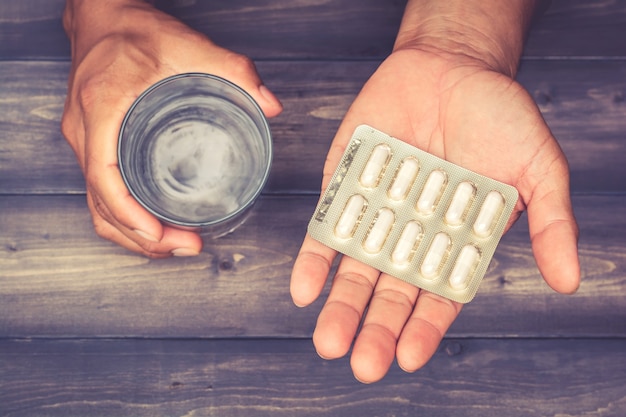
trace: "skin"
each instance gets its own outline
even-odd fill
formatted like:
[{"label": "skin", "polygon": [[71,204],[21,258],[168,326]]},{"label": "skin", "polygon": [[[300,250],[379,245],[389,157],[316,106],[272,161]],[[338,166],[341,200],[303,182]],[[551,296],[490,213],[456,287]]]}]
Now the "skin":
[{"label": "skin", "polygon": [[[507,228],[527,209],[533,253],[542,276],[553,289],[561,293],[575,293],[581,279],[577,249],[578,231],[569,196],[569,171],[565,157],[531,97],[514,79],[522,49],[524,36],[537,5],[533,0],[409,0],[393,52],[370,78],[347,113],[330,148],[323,173],[322,190],[326,187],[356,126],[365,123],[459,165],[516,187],[521,195]],[[153,257],[198,255],[203,245],[197,233],[165,227],[132,199],[121,178],[117,164],[117,134],[126,111],[141,92],[160,79],[182,72],[208,72],[225,78],[241,86],[256,99],[268,118],[281,113],[282,105],[263,84],[250,59],[222,48],[173,18],[138,0],[67,0],[63,23],[72,45],[72,62],[62,129],[79,162],[86,178],[87,200],[97,234],[138,253]],[[351,366],[356,378],[367,384],[383,378],[395,358],[402,369],[412,373],[429,361],[452,322],[461,311],[461,305],[419,289],[347,257],[342,258],[334,277],[329,276],[330,266],[338,253],[306,236],[293,268],[290,290],[295,305],[307,306],[319,296],[327,279],[332,279],[331,292],[319,315],[312,341],[321,358],[333,359],[346,355],[352,347]]]},{"label": "skin", "polygon": [[136,0],[116,0],[105,2],[94,0],[67,0],[64,16],[64,27],[71,41],[72,63],[64,112],[62,119],[62,132],[75,153],[86,180],[87,200],[96,232],[101,236],[137,253],[156,258],[172,256],[191,256],[199,254],[202,248],[202,240],[197,233],[164,226],[133,199],[123,182],[117,162],[117,135],[124,116],[134,100],[153,83],[172,75],[188,72],[206,72],[223,77],[239,85],[257,101],[267,117],[277,116],[282,110],[282,105],[262,82],[251,60],[218,46],[172,17],[155,9],[148,3]]},{"label": "skin", "polygon": [[[580,276],[577,248],[578,231],[571,207],[567,160],[529,94],[513,79],[523,44],[523,35],[533,12],[529,2],[512,2],[502,11],[502,2],[480,1],[474,9],[469,1],[441,3],[417,0],[409,2],[394,50],[367,82],[346,115],[332,143],[324,169],[322,189],[326,187],[356,126],[364,123],[456,164],[514,186],[519,190],[520,198],[506,229],[527,209],[534,258],[546,282],[559,293],[574,293],[579,286]],[[385,375],[395,358],[402,369],[413,373],[431,358],[449,327],[461,311],[462,305],[412,286],[348,257],[343,257],[334,276],[330,293],[319,315],[313,337],[315,348],[323,359],[341,358],[352,348],[350,364],[356,378],[365,384],[377,381]],[[318,297],[327,279],[336,252],[306,236],[294,265],[291,281],[291,294],[296,306],[306,306]]]}]

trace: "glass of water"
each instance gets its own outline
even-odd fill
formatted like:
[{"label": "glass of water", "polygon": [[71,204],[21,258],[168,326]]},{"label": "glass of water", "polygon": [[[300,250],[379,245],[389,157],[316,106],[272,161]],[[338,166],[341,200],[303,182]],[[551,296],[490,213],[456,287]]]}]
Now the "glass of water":
[{"label": "glass of water", "polygon": [[118,157],[121,174],[130,192],[141,205],[165,223],[187,229],[198,230],[211,237],[219,237],[235,229],[244,221],[261,192],[269,175],[272,158],[272,142],[270,128],[260,107],[243,89],[228,81],[210,74],[188,73],[167,78],[152,86],[138,97],[126,115],[120,130],[118,146]]}]

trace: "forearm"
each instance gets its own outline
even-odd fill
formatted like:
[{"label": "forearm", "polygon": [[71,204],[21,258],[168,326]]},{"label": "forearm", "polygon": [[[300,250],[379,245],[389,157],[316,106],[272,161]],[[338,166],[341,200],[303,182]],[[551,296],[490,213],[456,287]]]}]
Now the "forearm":
[{"label": "forearm", "polygon": [[514,77],[524,45],[525,36],[537,8],[542,4],[542,0],[409,0],[407,4],[395,45],[394,50],[413,48],[455,54],[474,59],[501,73]]},{"label": "forearm", "polygon": [[71,43],[73,58],[78,59],[102,38],[115,34],[127,34],[134,31],[139,33],[150,24],[150,17],[154,13],[144,13],[140,18],[136,14],[152,10],[152,1],[138,0],[66,0],[63,16],[63,25],[66,33]]},{"label": "forearm", "polygon": [[86,25],[90,25],[90,29],[103,29],[117,23],[119,19],[113,19],[121,9],[129,7],[142,8],[153,4],[153,1],[145,0],[66,0],[63,16],[63,24],[66,34],[70,37],[77,30]]}]

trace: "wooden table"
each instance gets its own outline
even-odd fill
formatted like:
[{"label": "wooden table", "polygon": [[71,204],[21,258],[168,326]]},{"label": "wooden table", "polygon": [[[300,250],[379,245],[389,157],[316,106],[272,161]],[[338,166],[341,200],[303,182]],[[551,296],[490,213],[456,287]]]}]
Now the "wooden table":
[{"label": "wooden table", "polygon": [[277,152],[270,181],[253,217],[238,232],[209,244],[197,259],[152,260],[132,254],[95,236],[85,202],[83,178],[59,128],[69,65],[69,45],[59,23],[64,0],[0,1],[0,359],[0,416],[481,416],[626,416],[626,0],[557,0],[530,35],[518,78],[535,98],[571,163],[573,202],[581,230],[582,287],[574,297],[554,294],[540,278],[531,254],[525,218],[503,239],[476,299],[467,305],[430,363],[416,374],[405,374],[395,364],[382,382],[363,386],[352,377],[347,358],[328,362],[317,357],[310,338],[323,298],[304,310],[292,305],[288,292],[290,271],[318,195],[322,167],[327,148],[350,102],[390,49],[405,2],[371,0],[169,1],[164,7],[226,47],[253,57],[263,78],[285,105],[285,112],[271,122]]}]

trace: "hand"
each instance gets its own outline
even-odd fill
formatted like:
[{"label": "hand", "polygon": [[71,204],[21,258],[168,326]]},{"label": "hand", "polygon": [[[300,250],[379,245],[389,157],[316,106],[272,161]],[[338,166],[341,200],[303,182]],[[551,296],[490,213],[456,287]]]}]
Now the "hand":
[{"label": "hand", "polygon": [[[579,285],[579,268],[577,250],[577,227],[570,205],[567,162],[531,97],[518,83],[471,58],[433,51],[407,48],[392,53],[365,85],[346,115],[333,142],[325,165],[322,188],[326,187],[357,125],[364,123],[456,164],[514,186],[520,191],[520,198],[506,230],[527,208],[533,251],[538,266],[547,283],[558,292],[573,293]],[[363,382],[373,382],[383,377],[396,355],[399,367],[410,372],[417,370],[429,360],[449,327],[461,310],[461,305],[417,288],[344,255],[340,262],[327,300],[320,313],[312,339],[319,355],[330,360],[347,354],[362,321],[362,326],[353,346],[351,365],[356,378]],[[315,300],[321,292],[336,253],[307,235],[294,265],[290,292],[296,305],[305,306]]]},{"label": "hand", "polygon": [[134,200],[124,185],[117,163],[117,137],[124,115],[136,97],[152,84],[171,75],[187,72],[204,72],[220,76],[239,85],[255,99],[269,118],[279,114],[283,108],[280,103],[262,83],[251,60],[218,46],[172,17],[157,10],[145,2],[136,0],[119,0],[101,3],[97,0],[68,0],[64,16],[64,25],[72,44],[72,61],[68,91],[62,122],[62,131],[76,155],[86,180],[87,198],[95,229],[99,235],[133,251],[152,257],[197,255],[203,246],[199,234],[163,225]]}]

